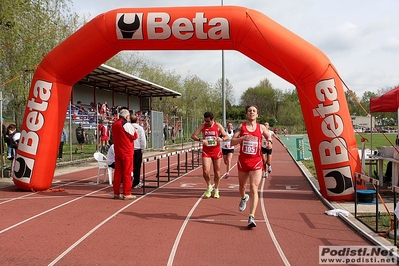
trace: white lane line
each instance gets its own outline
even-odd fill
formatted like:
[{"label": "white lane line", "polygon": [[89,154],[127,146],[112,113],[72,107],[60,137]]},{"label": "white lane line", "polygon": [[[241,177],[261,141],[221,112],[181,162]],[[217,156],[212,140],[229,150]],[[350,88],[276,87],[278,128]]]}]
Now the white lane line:
[{"label": "white lane line", "polygon": [[69,204],[80,199],[105,189],[109,187],[105,187],[100,189],[74,199],[64,203],[52,208],[40,213],[33,216],[20,222],[13,225],[0,231],[0,235],[1,234],[9,230],[27,222],[45,214],[57,209],[61,207]]},{"label": "white lane line", "polygon": [[110,220],[123,211],[135,203],[139,201],[147,196],[152,194],[156,192],[158,190],[169,184],[170,184],[178,180],[184,176],[198,169],[199,168],[196,168],[186,173],[181,176],[174,179],[169,182],[164,184],[150,192],[138,198],[116,212],[104,220],[92,229],[73,244],[68,248],[49,264],[47,265],[54,265],[59,261],[66,255],[83,241],[87,238],[98,229]]},{"label": "white lane line", "polygon": [[[177,249],[182,236],[188,222],[189,221],[192,214],[196,208],[203,198],[205,193],[201,195],[201,196],[197,201],[190,211],[180,229],[171,251],[168,261],[167,265],[170,266],[174,265],[173,264],[174,258],[176,254]],[[236,164],[231,168],[231,169],[236,166]]]},{"label": "white lane line", "polygon": [[[218,223],[233,222],[244,223],[245,223],[249,220],[237,220],[221,219],[209,219],[193,218],[195,219],[190,219],[190,221],[198,221],[203,222]],[[255,219],[255,221],[261,223],[261,222],[265,222],[265,220],[261,220]]]},{"label": "white lane line", "polygon": [[[23,199],[25,198],[39,193],[40,192],[34,192],[32,193],[26,194],[26,195],[14,198],[1,202],[0,201],[0,205],[11,202],[16,200]],[[91,176],[93,177],[90,177],[72,182],[66,184],[62,184],[57,186],[52,187],[52,189],[74,184],[75,183],[97,177],[95,176]]]},{"label": "white lane line", "polygon": [[[51,189],[69,186],[80,186],[97,185],[97,183],[95,182],[91,183],[79,184],[79,182],[83,181],[97,178],[97,175],[93,176],[92,176],[82,179],[76,180],[72,182],[58,184],[57,186],[51,187]],[[40,191],[36,192],[33,192],[19,197],[13,198],[0,202],[0,205],[11,202],[17,200],[26,198],[39,193]],[[147,173],[148,174],[152,173],[157,171],[156,170],[152,170]],[[163,166],[165,167],[161,167],[160,170],[167,168],[167,166]],[[175,163],[170,166],[174,166],[178,164],[177,163]],[[155,164],[156,161],[151,161],[151,163]],[[68,175],[65,173],[61,175]],[[35,197],[36,200],[39,197]],[[0,199],[0,200],[4,200],[5,199]],[[54,185],[54,180],[53,183]]]},{"label": "white lane line", "polygon": [[129,204],[117,211],[113,214],[104,220],[88,232],[77,241],[69,247],[55,259],[50,263],[47,265],[54,265],[59,261],[72,250],[88,237],[98,229],[121,212],[132,205],[133,204],[138,201],[145,197],[145,195],[133,201]]},{"label": "white lane line", "polygon": [[314,192],[313,191],[305,190],[284,190],[286,189],[281,190],[273,189],[269,189],[271,190],[267,190],[263,192],[267,194],[270,193],[283,193],[300,194],[314,194]]},{"label": "white lane line", "polygon": [[[59,205],[47,210],[37,214],[6,228],[0,231],[0,235],[1,234],[14,228],[25,223],[52,211],[67,205],[82,198],[87,197],[95,193],[108,188],[111,186],[107,186],[105,187],[100,189],[89,193],[78,197],[74,199]],[[3,204],[17,200],[24,199],[28,197],[40,193],[38,192],[34,192],[23,196],[15,198],[10,199],[3,202],[0,202],[0,205]],[[78,180],[65,184],[61,184],[51,188],[55,188],[62,187],[74,184],[82,181],[87,180],[98,177],[96,176],[92,176],[90,177]],[[155,172],[155,170],[153,171],[149,171],[151,172]],[[35,199],[37,199],[36,196]]]},{"label": "white lane line", "polygon": [[264,195],[264,190],[265,178],[262,178],[261,195],[260,195],[262,200],[260,201],[261,203],[262,212],[264,217],[265,223],[266,225],[273,242],[281,258],[285,265],[289,266],[290,264],[281,247],[278,242],[277,238],[275,236],[267,216],[264,200],[263,193]]},{"label": "white lane line", "polygon": [[[109,188],[111,186],[107,186],[102,188],[84,195],[78,197],[74,199],[59,205],[47,210],[37,214],[6,228],[0,231],[0,235],[1,234],[10,230],[18,226],[30,221],[34,219],[50,212],[57,209],[67,205],[73,202],[96,193],[102,190]],[[28,197],[40,193],[38,192],[34,192],[29,194],[19,197],[4,201],[5,202],[0,202],[0,205],[3,204],[14,201],[15,200],[23,199]],[[61,184],[51,188],[56,188],[61,187],[80,182],[84,180],[93,179],[91,178],[95,178],[98,176],[92,176],[90,177],[74,181],[67,184]],[[165,183],[164,185],[168,184],[169,183]],[[179,178],[176,178],[174,181]]]},{"label": "white lane line", "polygon": [[189,221],[192,214],[198,205],[201,201],[203,197],[203,195],[201,195],[201,196],[197,201],[190,211],[182,225],[176,238],[170,254],[167,265],[170,266],[174,265],[173,264],[174,258],[176,254],[177,249],[182,236],[188,222]]}]

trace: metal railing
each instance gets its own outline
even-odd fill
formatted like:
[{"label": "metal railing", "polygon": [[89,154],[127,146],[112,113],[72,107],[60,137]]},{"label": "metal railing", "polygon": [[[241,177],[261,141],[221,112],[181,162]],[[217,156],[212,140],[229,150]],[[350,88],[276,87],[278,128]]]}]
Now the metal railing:
[{"label": "metal railing", "polygon": [[[142,184],[143,182],[142,191],[143,195],[155,189],[160,187],[161,183],[166,183],[178,177],[180,177],[183,172],[186,173],[190,170],[192,170],[201,165],[201,147],[194,147],[187,149],[169,152],[151,157],[144,158],[142,164]],[[155,175],[148,176],[146,172],[146,164],[152,161],[156,161],[157,165],[156,171]],[[166,170],[162,171],[161,163],[166,161]],[[172,157],[177,157],[176,163],[171,163]],[[181,156],[184,156],[184,159],[182,160]]]},{"label": "metal railing", "polygon": [[[357,185],[353,186],[355,187],[354,196],[355,194],[355,218],[363,224],[375,232],[379,234],[379,217],[380,219],[379,204],[378,198],[379,192],[379,180],[374,179],[366,175],[361,174],[356,172],[355,175],[355,180],[357,181],[364,182],[366,187],[371,186],[374,188],[370,190],[357,190]],[[368,212],[364,213],[364,211],[359,214],[358,207],[359,204],[370,204],[375,206],[375,212],[369,213]],[[359,201],[359,195],[361,191],[368,192],[373,197],[372,201],[368,203]],[[371,218],[369,217],[375,218],[375,227],[370,226],[370,224],[365,222],[363,218]]]}]

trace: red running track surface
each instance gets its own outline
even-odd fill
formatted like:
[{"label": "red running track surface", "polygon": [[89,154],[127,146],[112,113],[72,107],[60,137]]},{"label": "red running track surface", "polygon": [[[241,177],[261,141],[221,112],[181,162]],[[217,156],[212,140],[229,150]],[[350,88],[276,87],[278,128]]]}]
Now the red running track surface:
[{"label": "red running track surface", "polygon": [[[360,246],[371,245],[338,218],[324,214],[327,209],[312,190],[306,179],[283,147],[276,143],[273,148],[273,172],[268,179],[262,179],[259,203],[256,214],[257,228],[247,229],[248,209],[243,212],[238,211],[239,198],[236,162],[236,153],[233,159],[234,166],[228,179],[222,179],[220,187],[220,199],[202,198],[206,188],[201,168],[196,168],[145,195],[140,195],[141,190],[133,190],[138,199],[131,201],[112,200],[112,188],[107,184],[96,184],[97,168],[91,168],[56,176],[52,188],[56,191],[61,188],[66,190],[55,192],[21,192],[14,186],[3,187],[0,192],[0,265],[197,265],[318,265],[319,245],[343,245]],[[146,164],[146,174],[150,177],[155,174],[156,160]],[[165,164],[161,164],[161,173],[165,171]],[[171,163],[177,163],[175,157]],[[222,163],[222,172],[226,168]]]}]

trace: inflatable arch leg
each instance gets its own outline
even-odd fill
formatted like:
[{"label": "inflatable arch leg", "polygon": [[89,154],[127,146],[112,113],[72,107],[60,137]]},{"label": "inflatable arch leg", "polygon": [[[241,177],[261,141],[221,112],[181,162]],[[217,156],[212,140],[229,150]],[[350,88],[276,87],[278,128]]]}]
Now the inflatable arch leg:
[{"label": "inflatable arch leg", "polygon": [[296,85],[306,125],[308,129],[309,138],[321,191],[326,198],[334,200],[353,200],[354,172],[360,170],[359,156],[343,89],[337,73],[329,60],[320,50],[259,12],[242,7],[226,6],[211,6],[206,7],[136,8],[127,8],[112,10],[96,17],[55,48],[43,59],[34,75],[24,116],[20,142],[13,174],[14,183],[21,189],[38,191],[48,189],[51,185],[55,168],[58,147],[72,86],[96,67],[122,50],[237,50],[289,82]]}]

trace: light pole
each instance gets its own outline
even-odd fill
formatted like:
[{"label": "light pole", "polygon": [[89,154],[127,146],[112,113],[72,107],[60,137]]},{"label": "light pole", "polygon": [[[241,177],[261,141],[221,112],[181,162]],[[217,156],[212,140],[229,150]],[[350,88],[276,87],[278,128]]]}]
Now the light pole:
[{"label": "light pole", "polygon": [[[222,50],[222,124],[226,129],[226,103],[225,86],[225,79],[224,62],[224,50]],[[221,0],[221,6],[223,6],[223,0]]]},{"label": "light pole", "polygon": [[193,130],[192,130],[193,132],[196,128],[196,101],[197,97],[195,96],[192,98],[194,102],[194,117]]},{"label": "light pole", "polygon": [[174,139],[172,139],[173,144],[175,142],[177,129],[176,128],[176,119],[178,106],[174,106],[173,109],[172,113],[173,115],[173,128],[172,126],[173,135]]}]

